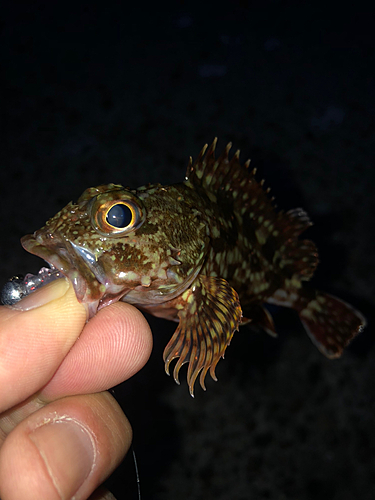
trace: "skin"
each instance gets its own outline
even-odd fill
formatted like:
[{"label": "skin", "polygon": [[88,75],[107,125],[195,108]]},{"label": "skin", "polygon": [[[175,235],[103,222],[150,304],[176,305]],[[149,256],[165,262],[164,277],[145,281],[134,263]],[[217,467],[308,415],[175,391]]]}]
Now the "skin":
[{"label": "skin", "polygon": [[103,309],[86,324],[87,312],[85,306],[79,303],[69,282],[63,278],[44,287],[12,307],[0,307],[0,496],[2,500],[67,499],[113,499],[112,494],[98,487],[118,465],[130,447],[132,436],[131,426],[115,400],[106,390],[130,377],[142,368],[147,361],[152,348],[152,338],[148,324],[140,312],[129,304],[117,303]]}]

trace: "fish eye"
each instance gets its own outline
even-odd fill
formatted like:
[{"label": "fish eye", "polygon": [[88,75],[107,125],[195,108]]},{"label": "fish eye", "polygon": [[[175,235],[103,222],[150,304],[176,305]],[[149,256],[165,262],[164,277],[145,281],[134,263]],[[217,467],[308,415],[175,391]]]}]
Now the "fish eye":
[{"label": "fish eye", "polygon": [[135,210],[130,206],[122,202],[113,205],[107,212],[106,217],[106,222],[111,226],[118,229],[125,229],[134,222],[135,218]]},{"label": "fish eye", "polygon": [[91,206],[91,222],[95,230],[104,236],[109,237],[114,237],[131,232],[140,226],[145,221],[145,211],[141,201],[131,193],[124,190],[117,190],[108,193],[104,193],[97,196],[93,199]]}]

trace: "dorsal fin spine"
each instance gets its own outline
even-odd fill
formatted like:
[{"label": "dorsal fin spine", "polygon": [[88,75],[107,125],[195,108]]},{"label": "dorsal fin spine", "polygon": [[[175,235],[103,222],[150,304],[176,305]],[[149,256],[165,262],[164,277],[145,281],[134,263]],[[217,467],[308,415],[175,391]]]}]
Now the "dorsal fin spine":
[{"label": "dorsal fin spine", "polygon": [[[302,276],[302,270],[313,269],[317,262],[317,256],[310,244],[309,249],[300,248],[303,243],[297,237],[311,225],[306,213],[300,209],[295,209],[288,212],[283,211],[277,212],[273,197],[267,196],[271,188],[264,188],[264,179],[258,182],[255,178],[257,169],[248,170],[249,161],[243,167],[239,161],[239,150],[229,159],[228,154],[232,145],[228,143],[221,156],[215,159],[216,138],[205,154],[206,146],[202,151],[198,158],[192,166],[186,185],[193,189],[200,189],[207,193],[208,198],[223,207],[228,207],[237,220],[245,236],[251,239],[255,237],[258,244],[263,245],[267,240],[280,250],[280,262],[285,266],[289,266],[292,272]],[[307,256],[312,263],[307,266],[301,261],[301,256]],[[293,262],[291,268],[289,262]],[[306,273],[310,276],[310,270]]]}]

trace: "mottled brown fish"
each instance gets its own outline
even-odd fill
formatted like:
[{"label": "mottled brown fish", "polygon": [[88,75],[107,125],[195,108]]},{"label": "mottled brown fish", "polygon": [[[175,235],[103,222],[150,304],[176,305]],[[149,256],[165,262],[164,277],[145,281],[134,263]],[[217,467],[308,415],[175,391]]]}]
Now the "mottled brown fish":
[{"label": "mottled brown fish", "polygon": [[215,159],[216,139],[208,150],[206,144],[195,163],[190,159],[184,183],[170,186],[152,185],[131,189],[112,184],[87,189],[75,204],[71,202],[47,222],[43,228],[21,239],[24,248],[46,260],[53,269],[58,269],[72,281],[78,300],[88,303],[92,315],[101,308],[121,299],[157,316],[177,321],[179,325],[164,352],[165,367],[168,374],[171,361],[178,357],[174,370],[174,379],[178,383],[179,370],[184,363],[188,363],[187,379],[192,396],[197,375],[204,390],[207,371],[216,381],[215,368],[241,322],[253,321],[275,336],[273,320],[262,304],[269,303],[290,307],[296,310],[309,336],[322,353],[331,358],[340,356],[343,349],[365,324],[363,316],[343,301],[324,293],[302,287],[302,282],[311,278],[318,263],[318,254],[313,241],[297,239],[311,224],[304,210],[276,211],[263,185],[255,180],[255,170],[249,171],[249,161],[241,167],[238,150],[229,160],[230,143],[219,158]]}]

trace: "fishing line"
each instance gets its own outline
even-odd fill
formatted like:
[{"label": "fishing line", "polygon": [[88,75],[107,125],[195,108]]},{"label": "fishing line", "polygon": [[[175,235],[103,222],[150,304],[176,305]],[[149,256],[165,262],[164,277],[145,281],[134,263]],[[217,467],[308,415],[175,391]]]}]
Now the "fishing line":
[{"label": "fishing line", "polygon": [[131,446],[132,450],[134,465],[136,475],[137,489],[138,496],[138,500],[141,500],[140,478],[139,475],[138,467],[137,463],[136,456],[133,444]]}]

